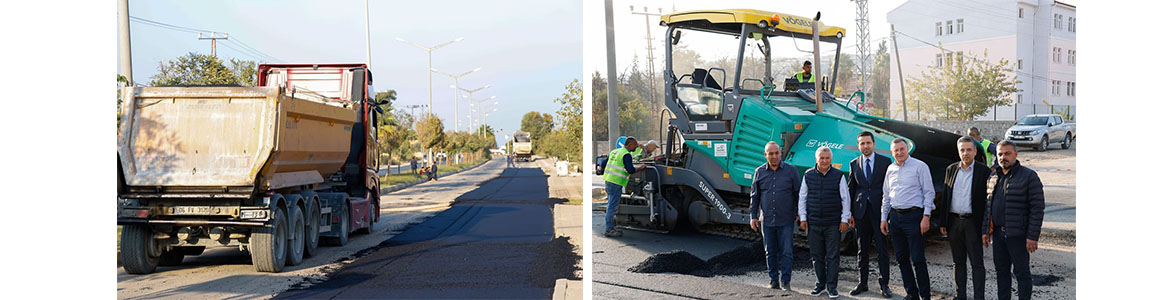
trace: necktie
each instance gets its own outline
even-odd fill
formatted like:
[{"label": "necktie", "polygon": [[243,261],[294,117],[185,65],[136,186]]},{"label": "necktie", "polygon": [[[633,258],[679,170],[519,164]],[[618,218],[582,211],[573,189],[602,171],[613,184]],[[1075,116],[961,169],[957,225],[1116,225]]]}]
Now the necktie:
[{"label": "necktie", "polygon": [[864,173],[866,176],[867,181],[870,182],[871,180],[871,176],[872,174],[869,161],[869,158],[866,158],[864,164]]}]

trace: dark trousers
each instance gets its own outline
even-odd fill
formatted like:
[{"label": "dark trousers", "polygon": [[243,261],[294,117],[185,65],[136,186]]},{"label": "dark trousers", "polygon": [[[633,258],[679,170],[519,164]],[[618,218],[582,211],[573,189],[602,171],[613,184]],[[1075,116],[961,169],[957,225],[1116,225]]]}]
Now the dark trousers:
[{"label": "dark trousers", "polygon": [[878,281],[881,287],[887,287],[889,282],[890,266],[890,261],[888,247],[886,237],[880,233],[880,222],[879,211],[868,213],[861,219],[856,219],[856,229],[858,236],[859,248],[859,259],[860,283],[867,284],[870,271],[869,260],[870,252],[876,252],[880,277]]},{"label": "dark trousers", "polygon": [[951,249],[953,260],[953,276],[955,283],[957,299],[966,299],[967,273],[967,263],[970,262],[972,267],[972,282],[974,299],[984,299],[986,270],[983,259],[983,252],[980,229],[981,224],[974,216],[962,217],[956,214],[951,214],[948,223],[949,244]]},{"label": "dark trousers", "polygon": [[1026,248],[1026,240],[1025,236],[1017,237],[1007,237],[999,227],[992,233],[993,259],[997,277],[998,299],[1011,299],[1011,288],[1012,278],[1016,277],[1018,286],[1017,291],[1019,299],[1026,300],[1031,298],[1032,288],[1031,273],[1029,267],[1029,254]]},{"label": "dark trousers", "polygon": [[817,281],[815,289],[819,289],[824,288],[829,291],[837,291],[841,233],[837,225],[825,226],[808,225],[808,239],[810,252],[813,260]]},{"label": "dark trousers", "polygon": [[793,231],[795,225],[791,222],[779,222],[788,225],[778,226],[762,226],[762,233],[768,271],[771,280],[778,280],[778,272],[780,281],[785,282],[790,282],[794,257],[793,252]]},{"label": "dark trousers", "polygon": [[920,229],[920,223],[923,217],[923,210],[918,207],[902,213],[892,210],[888,219],[889,229],[893,244],[894,251],[902,276],[905,291],[908,296],[930,299],[930,283],[924,250],[924,238]]}]

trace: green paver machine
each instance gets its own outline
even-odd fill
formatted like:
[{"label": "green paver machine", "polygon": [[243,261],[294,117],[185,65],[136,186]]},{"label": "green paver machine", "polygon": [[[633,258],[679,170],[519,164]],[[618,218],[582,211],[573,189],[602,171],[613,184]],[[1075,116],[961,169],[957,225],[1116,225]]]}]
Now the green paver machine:
[{"label": "green paver machine", "polygon": [[[910,141],[911,155],[929,164],[938,191],[947,165],[958,160],[955,145],[959,135],[910,123],[869,115],[861,111],[863,100],[840,99],[816,87],[826,88],[820,77],[816,82],[802,83],[795,79],[783,80],[783,88],[777,88],[771,75],[771,39],[792,39],[794,45],[814,41],[814,28],[818,28],[817,41],[836,45],[830,82],[835,82],[844,28],[812,24],[818,20],[758,10],[735,9],[679,12],[662,16],[660,25],[666,26],[665,105],[672,115],[667,130],[664,154],[641,161],[648,168],[632,175],[621,199],[615,222],[622,227],[646,231],[667,232],[686,222],[701,232],[747,239],[760,239],[760,234],[750,229],[749,195],[755,169],[765,163],[764,148],[769,141],[776,141],[782,148],[783,161],[804,170],[816,165],[814,154],[818,147],[827,146],[833,151],[833,166],[849,173],[849,160],[861,156],[855,139],[862,130],[874,132],[877,153],[890,157],[889,142],[900,137]],[[673,71],[672,50],[685,30],[706,32],[733,36],[739,42],[735,70],[726,71],[720,68],[696,68],[694,72],[677,77]],[[764,60],[764,76],[750,79],[745,69],[746,49],[750,43],[755,44]],[[813,57],[820,55],[815,45]]]}]

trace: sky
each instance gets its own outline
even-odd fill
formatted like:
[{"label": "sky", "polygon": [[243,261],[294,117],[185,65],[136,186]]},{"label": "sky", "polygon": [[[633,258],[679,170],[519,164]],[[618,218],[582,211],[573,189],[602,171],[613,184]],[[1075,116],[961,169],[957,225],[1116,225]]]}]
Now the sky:
[{"label": "sky", "polygon": [[[505,136],[519,129],[522,115],[530,111],[554,114],[560,106],[552,100],[560,96],[571,81],[582,76],[582,1],[509,1],[506,6],[494,1],[406,1],[370,0],[369,4],[373,86],[376,91],[395,89],[399,95],[393,106],[424,105],[414,113],[422,115],[428,102],[428,64],[426,51],[395,40],[399,38],[429,47],[464,37],[462,41],[432,51],[432,68],[455,75],[477,68],[481,70],[460,78],[460,87],[466,89],[492,85],[472,95],[477,99],[497,96],[483,105],[500,102],[486,110],[497,109],[485,118],[487,124],[501,131],[496,134],[499,145],[503,145]],[[130,1],[130,16],[187,28],[227,33],[231,42],[217,41],[217,56],[225,60],[229,58],[286,63],[360,63],[366,60],[364,1],[333,1],[234,1],[213,0],[209,1]],[[136,82],[145,83],[157,72],[159,63],[193,52],[210,54],[210,41],[196,39],[198,34],[187,31],[170,29],[131,19],[131,32],[133,76]],[[433,73],[431,88],[433,112],[443,120],[446,130],[455,127],[455,97],[452,78]],[[469,110],[468,102],[461,91],[459,103],[459,127],[466,131]]]},{"label": "sky", "polygon": [[[616,61],[619,74],[630,69],[633,57],[637,54],[640,69],[646,69],[646,21],[644,16],[632,14],[632,6],[635,11],[642,12],[645,6],[650,12],[657,13],[660,7],[664,14],[692,10],[746,8],[803,16],[811,18],[821,11],[823,24],[845,28],[846,35],[842,47],[842,54],[856,54],[858,41],[856,24],[857,4],[850,0],[809,1],[724,0],[720,1],[690,0],[662,1],[650,0],[613,0]],[[596,71],[604,77],[606,73],[604,1],[590,1],[585,6],[586,47],[585,70],[591,74]],[[901,0],[868,0],[870,47],[871,54],[876,52],[881,39],[890,39],[890,25],[886,20],[886,14],[906,2]],[[698,33],[691,38],[685,38],[679,42],[698,52],[705,60],[736,54],[736,42],[732,39],[718,39],[721,35]],[[663,51],[662,46],[666,28],[658,25],[658,18],[653,16],[650,22],[657,69],[661,69]],[[773,59],[799,53],[795,51],[790,39],[783,39],[784,45],[773,42]],[[802,50],[811,51],[811,46],[802,45]],[[1078,1],[1061,1],[1077,6]]]}]

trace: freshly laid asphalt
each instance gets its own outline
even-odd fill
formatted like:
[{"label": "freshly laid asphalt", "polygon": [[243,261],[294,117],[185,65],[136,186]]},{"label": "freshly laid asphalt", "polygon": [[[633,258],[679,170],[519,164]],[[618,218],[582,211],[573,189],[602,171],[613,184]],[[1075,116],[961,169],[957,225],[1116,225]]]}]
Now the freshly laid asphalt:
[{"label": "freshly laid asphalt", "polygon": [[500,176],[484,183],[476,189],[457,197],[452,207],[384,242],[330,275],[328,280],[303,288],[290,290],[278,295],[277,299],[433,298],[551,298],[556,278],[572,277],[576,256],[566,238],[554,239],[553,216],[546,175],[539,168],[512,168],[503,170]]}]

